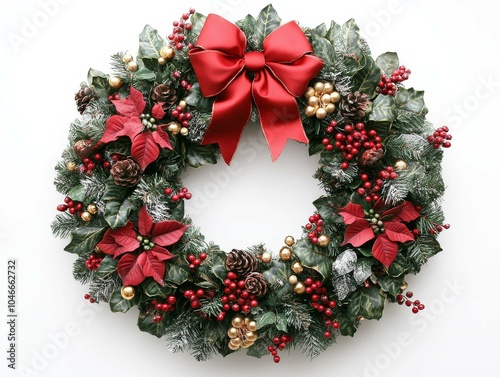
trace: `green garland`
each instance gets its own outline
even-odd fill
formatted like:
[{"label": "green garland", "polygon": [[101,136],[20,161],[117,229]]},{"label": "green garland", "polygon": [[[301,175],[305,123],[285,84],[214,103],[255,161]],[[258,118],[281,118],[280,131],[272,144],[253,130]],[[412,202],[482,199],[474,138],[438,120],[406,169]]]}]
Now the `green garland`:
[{"label": "green garland", "polygon": [[[217,354],[227,355],[243,347],[255,358],[271,353],[277,363],[281,349],[293,347],[310,357],[316,357],[342,335],[353,336],[362,319],[380,319],[386,302],[406,303],[415,313],[425,308],[406,290],[405,275],[418,273],[427,260],[441,250],[436,236],[446,226],[440,203],[445,187],[441,175],[442,148],[450,145],[446,126],[435,130],[425,117],[427,112],[422,92],[401,85],[411,72],[399,64],[397,53],[387,52],[374,60],[353,19],[342,25],[333,22],[302,30],[325,65],[298,103],[304,129],[309,139],[309,153],[320,155],[316,176],[326,193],[313,203],[316,209],[299,238],[287,237],[279,253],[271,253],[262,244],[226,253],[205,238],[184,213],[184,201],[192,196],[180,179],[184,170],[218,162],[219,153],[217,145],[199,145],[210,121],[213,99],[203,98],[188,56],[204,24],[205,16],[193,11],[183,16],[166,42],[150,25],[140,35],[137,57],[119,52],[111,57],[112,74],[91,69],[75,98],[82,117],[70,124],[69,144],[56,168],[55,187],[65,198],[51,227],[55,236],[72,238],[64,250],[77,255],[73,277],[90,288],[85,298],[93,302],[108,302],[113,312],[126,312],[134,306],[139,309],[138,328],[159,337],[166,337],[168,350],[191,352],[197,360],[205,360]],[[271,4],[255,18],[250,15],[236,23],[247,37],[249,50],[260,50],[262,39],[282,23]],[[124,115],[126,106],[132,106],[143,129],[123,131],[131,116]]]}]

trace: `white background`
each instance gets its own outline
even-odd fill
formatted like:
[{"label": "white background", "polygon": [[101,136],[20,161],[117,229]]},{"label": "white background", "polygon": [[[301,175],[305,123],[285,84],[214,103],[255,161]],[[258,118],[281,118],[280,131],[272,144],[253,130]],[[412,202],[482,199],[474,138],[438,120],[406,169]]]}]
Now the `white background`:
[{"label": "white background", "polygon": [[[436,128],[447,123],[454,137],[442,165],[447,188],[444,207],[451,228],[439,237],[444,251],[432,259],[419,275],[409,277],[410,288],[428,308],[416,317],[405,307],[387,305],[382,321],[364,322],[354,338],[344,338],[312,362],[298,352],[284,353],[280,364],[274,365],[270,356],[259,360],[247,357],[242,353],[198,364],[189,354],[170,354],[162,341],[136,329],[136,312],[112,314],[106,306],[91,305],[82,298],[87,289],[72,279],[73,256],[62,251],[68,240],[53,239],[49,226],[63,198],[53,188],[54,167],[65,147],[69,122],[78,116],[72,97],[90,67],[109,72],[109,55],[119,51],[137,51],[139,34],[146,23],[156,28],[165,36],[171,32],[171,23],[192,6],[205,15],[213,11],[235,22],[250,13],[256,16],[268,0],[234,0],[178,2],[69,0],[1,1],[0,96],[0,317],[0,375],[5,376],[84,376],[89,375],[148,376],[249,376],[254,374],[364,376],[470,375],[487,376],[496,375],[500,324],[497,271],[500,260],[497,240],[498,230],[498,116],[494,116],[500,96],[499,22],[486,0],[402,1],[393,0],[302,2],[292,7],[290,1],[276,0],[273,4],[284,21],[299,20],[302,25],[313,26],[332,20],[341,23],[355,17],[375,56],[387,51],[397,51],[401,61],[413,71],[407,86],[425,90],[430,120]],[[272,164],[262,145],[244,141],[231,168],[219,164],[214,168],[189,173],[186,183],[198,200],[191,203],[192,216],[206,236],[228,249],[263,242],[276,252],[286,234],[300,235],[300,228],[314,210],[311,201],[321,194],[312,176],[317,160],[306,157],[306,148],[290,143],[278,163]],[[6,276],[8,258],[17,258],[18,276],[17,372],[7,369]],[[254,126],[245,132],[245,140],[259,135]]]}]

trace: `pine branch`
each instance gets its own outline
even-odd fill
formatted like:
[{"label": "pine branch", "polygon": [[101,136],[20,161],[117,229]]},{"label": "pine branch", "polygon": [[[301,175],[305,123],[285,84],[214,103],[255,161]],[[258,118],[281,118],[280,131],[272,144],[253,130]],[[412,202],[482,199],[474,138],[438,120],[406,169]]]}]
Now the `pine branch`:
[{"label": "pine branch", "polygon": [[295,328],[295,329],[300,330],[304,329],[307,330],[310,326],[313,320],[313,319],[310,313],[310,309],[308,305],[301,303],[293,302],[293,304],[286,303],[283,305],[284,309],[283,312],[287,318],[287,323]]},{"label": "pine branch", "polygon": [[390,136],[386,138],[385,143],[386,155],[390,155],[395,159],[400,159],[407,162],[415,160],[420,160],[432,147],[424,137],[416,134],[403,134],[395,136]]},{"label": "pine branch", "polygon": [[94,274],[92,270],[90,270],[87,268],[85,263],[87,259],[87,256],[79,256],[77,260],[74,262],[73,267],[73,277],[78,281],[83,284],[85,284],[89,283],[92,279]]},{"label": "pine branch", "polygon": [[79,184],[80,180],[79,179],[79,174],[76,172],[70,172],[67,167],[67,161],[65,158],[63,161],[59,161],[55,168],[56,172],[56,176],[54,180],[54,184],[58,192],[65,195],[75,186]]},{"label": "pine branch", "polygon": [[106,186],[106,181],[109,176],[109,172],[105,170],[101,169],[97,169],[93,171],[92,175],[88,175],[84,176],[80,182],[84,188],[85,196],[88,198],[94,198],[94,201],[99,201],[104,193]]},{"label": "pine branch", "polygon": [[168,219],[171,212],[171,209],[167,201],[167,198],[164,192],[165,188],[173,186],[163,178],[155,174],[152,176],[143,176],[130,198],[132,201],[136,201],[144,203],[149,213],[155,222],[159,222]]},{"label": "pine branch", "polygon": [[199,338],[201,334],[201,328],[195,319],[190,315],[188,311],[184,311],[176,318],[173,321],[170,325],[166,327],[165,332],[166,345],[168,350],[174,353],[183,352],[190,348],[192,342]]},{"label": "pine branch", "polygon": [[300,352],[306,355],[311,359],[317,357],[330,346],[336,341],[333,335],[331,338],[325,338],[324,334],[325,330],[324,325],[320,322],[312,322],[308,329],[305,329],[297,334],[294,340],[296,341],[296,347],[298,347]]},{"label": "pine branch", "polygon": [[111,62],[110,64],[113,72],[116,76],[123,77],[127,77],[130,73],[130,72],[126,70],[126,65],[123,61],[123,56],[126,55],[122,52],[114,53],[111,57]]},{"label": "pine branch", "polygon": [[62,238],[66,238],[70,236],[72,231],[80,225],[80,221],[77,216],[65,212],[57,215],[56,216],[51,225],[51,229],[53,234],[57,237]]},{"label": "pine branch", "polygon": [[436,254],[442,250],[439,244],[434,236],[430,235],[423,235],[410,244],[409,245],[406,251],[407,255],[407,261],[409,265],[409,271],[414,274],[419,272],[422,266],[426,263],[428,259]]},{"label": "pine branch", "polygon": [[199,311],[204,313],[210,317],[216,318],[218,314],[222,312],[222,303],[220,299],[200,299],[201,306],[199,310]]},{"label": "pine branch", "polygon": [[394,205],[399,202],[403,201],[407,196],[410,189],[411,180],[407,171],[399,171],[397,179],[389,180],[385,181],[382,187],[382,194],[385,198],[388,205]]}]

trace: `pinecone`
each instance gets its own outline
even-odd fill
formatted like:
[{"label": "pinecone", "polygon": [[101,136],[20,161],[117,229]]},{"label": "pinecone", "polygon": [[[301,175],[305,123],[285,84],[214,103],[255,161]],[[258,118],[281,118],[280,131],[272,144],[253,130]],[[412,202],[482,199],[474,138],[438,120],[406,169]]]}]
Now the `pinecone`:
[{"label": "pinecone", "polygon": [[258,266],[258,260],[255,255],[249,252],[240,250],[233,249],[226,257],[226,266],[227,270],[234,272],[241,276],[246,275],[256,270]]},{"label": "pinecone", "polygon": [[340,105],[340,112],[341,116],[353,122],[359,121],[363,119],[370,104],[371,103],[366,94],[356,91],[355,93],[351,93],[344,97]]},{"label": "pinecone", "polygon": [[266,294],[268,288],[268,284],[263,274],[259,272],[252,272],[246,277],[245,282],[245,289],[251,294],[255,295],[256,298],[260,297]]},{"label": "pinecone", "polygon": [[119,186],[130,187],[134,187],[139,181],[141,177],[140,170],[140,166],[132,159],[128,158],[128,159],[118,161],[112,167],[110,172],[114,180],[115,184]]},{"label": "pinecone", "polygon": [[80,157],[83,159],[90,156],[93,152],[92,143],[90,140],[84,140],[86,139],[82,140],[76,141],[73,147],[74,152]]},{"label": "pinecone", "polygon": [[75,95],[75,99],[77,107],[78,110],[80,114],[83,114],[88,104],[95,98],[95,94],[93,90],[85,83],[81,83],[80,85],[80,89]]},{"label": "pinecone", "polygon": [[367,149],[369,150],[365,150],[359,158],[359,163],[360,165],[365,167],[373,165],[379,160],[383,157],[384,153],[382,149]]},{"label": "pinecone", "polygon": [[160,102],[164,103],[162,107],[165,111],[174,105],[177,101],[178,97],[176,91],[172,88],[164,84],[158,84],[153,90],[151,97],[155,102]]}]

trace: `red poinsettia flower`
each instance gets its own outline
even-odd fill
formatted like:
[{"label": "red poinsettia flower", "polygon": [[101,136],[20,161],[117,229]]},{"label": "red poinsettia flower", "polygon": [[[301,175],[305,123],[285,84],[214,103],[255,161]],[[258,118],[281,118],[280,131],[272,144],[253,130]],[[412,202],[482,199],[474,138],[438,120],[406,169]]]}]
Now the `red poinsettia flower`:
[{"label": "red poinsettia flower", "polygon": [[[163,277],[166,269],[165,261],[174,257],[165,247],[176,243],[181,237],[189,226],[173,220],[170,220],[154,223],[144,206],[139,213],[137,229],[133,223],[129,221],[126,226],[116,229],[108,229],[100,243],[98,245],[104,253],[111,255],[115,258],[121,257],[117,268],[124,285],[128,285],[135,286],[139,284],[147,277],[151,277],[160,285],[164,285]],[[140,251],[137,253],[131,253],[136,251]]]},{"label": "red poinsettia flower", "polygon": [[414,240],[414,236],[404,223],[417,219],[420,215],[411,202],[405,201],[398,206],[387,209],[384,208],[384,201],[378,200],[371,211],[365,211],[361,205],[350,202],[344,207],[340,209],[339,214],[343,216],[345,225],[348,225],[346,231],[343,243],[340,245],[350,244],[355,247],[359,247],[371,240],[375,238],[372,250],[373,257],[378,260],[387,268],[391,265],[398,253],[398,242],[403,243]]},{"label": "red poinsettia flower", "polygon": [[[117,140],[119,137],[126,136],[132,141],[131,154],[132,158],[138,163],[143,171],[149,164],[157,159],[160,153],[160,148],[165,148],[172,149],[167,132],[164,131],[161,124],[156,126],[150,122],[151,116],[147,116],[143,113],[146,106],[142,93],[133,87],[130,87],[130,93],[128,97],[120,100],[110,100],[115,105],[118,115],[113,115],[107,120],[104,135],[99,142],[106,143]],[[161,120],[165,114],[160,104],[156,104],[152,110],[152,117],[157,120]]]}]

